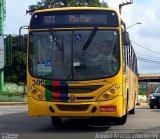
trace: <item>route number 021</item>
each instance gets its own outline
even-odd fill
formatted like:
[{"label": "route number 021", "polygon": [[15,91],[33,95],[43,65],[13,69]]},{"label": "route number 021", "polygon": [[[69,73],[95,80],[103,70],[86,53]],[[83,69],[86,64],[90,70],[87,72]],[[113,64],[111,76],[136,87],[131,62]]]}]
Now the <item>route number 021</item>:
[{"label": "route number 021", "polygon": [[44,23],[47,24],[51,24],[55,23],[55,17],[53,16],[44,16]]}]

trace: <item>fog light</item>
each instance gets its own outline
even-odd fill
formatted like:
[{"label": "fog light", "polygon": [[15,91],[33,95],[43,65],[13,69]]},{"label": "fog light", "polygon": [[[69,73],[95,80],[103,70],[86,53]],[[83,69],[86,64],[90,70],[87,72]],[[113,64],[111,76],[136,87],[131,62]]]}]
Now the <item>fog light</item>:
[{"label": "fog light", "polygon": [[110,89],[110,93],[113,94],[115,94],[115,90],[114,89]]},{"label": "fog light", "polygon": [[49,106],[49,110],[54,113],[55,111],[52,106]]},{"label": "fog light", "polygon": [[37,94],[37,90],[34,89],[32,92],[32,94]]},{"label": "fog light", "polygon": [[96,112],[97,108],[98,107],[94,106],[91,111],[92,113]]}]

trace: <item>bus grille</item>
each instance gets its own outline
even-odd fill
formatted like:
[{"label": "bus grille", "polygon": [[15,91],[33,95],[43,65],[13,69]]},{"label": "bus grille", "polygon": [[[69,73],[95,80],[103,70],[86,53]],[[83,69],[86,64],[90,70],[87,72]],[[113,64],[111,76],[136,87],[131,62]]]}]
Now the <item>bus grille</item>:
[{"label": "bus grille", "polygon": [[85,105],[87,104],[83,105],[57,105],[58,109],[61,111],[76,111],[74,112],[79,111],[86,111],[88,109],[89,105]]},{"label": "bus grille", "polygon": [[45,85],[45,88],[53,92],[59,92],[64,91],[62,92],[66,91],[70,94],[75,93],[90,93],[102,87],[102,85],[87,86],[68,86],[68,87],[67,89],[65,85],[65,89],[63,86],[59,87],[49,85]]},{"label": "bus grille", "polygon": [[87,95],[83,96],[79,97],[81,96],[79,96],[75,98],[74,99],[78,101],[91,101],[95,98],[90,94],[93,92],[97,90],[103,86],[104,85],[85,85],[85,84],[82,86],[70,86],[73,84],[69,84],[64,81],[55,81],[51,82],[46,82],[44,88],[45,86],[45,93],[46,101],[55,102],[64,102],[75,101],[71,99],[73,98],[70,98],[72,95],[80,93],[81,94],[85,94],[83,93],[87,94],[87,93],[90,95],[86,96]]}]

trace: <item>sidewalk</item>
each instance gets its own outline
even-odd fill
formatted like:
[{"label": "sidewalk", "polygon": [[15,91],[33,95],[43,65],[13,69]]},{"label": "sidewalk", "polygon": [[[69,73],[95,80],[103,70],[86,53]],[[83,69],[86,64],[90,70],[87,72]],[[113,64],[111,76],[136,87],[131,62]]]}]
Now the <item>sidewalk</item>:
[{"label": "sidewalk", "polygon": [[137,102],[136,105],[141,106],[148,106],[150,104],[147,102]]},{"label": "sidewalk", "polygon": [[27,102],[0,102],[0,105],[27,105]]}]

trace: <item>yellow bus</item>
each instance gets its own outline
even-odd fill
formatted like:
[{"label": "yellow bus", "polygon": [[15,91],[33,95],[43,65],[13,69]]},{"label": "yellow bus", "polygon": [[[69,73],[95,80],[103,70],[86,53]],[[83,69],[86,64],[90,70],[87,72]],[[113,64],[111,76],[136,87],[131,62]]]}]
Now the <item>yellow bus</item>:
[{"label": "yellow bus", "polygon": [[127,118],[127,113],[134,114],[137,95],[138,80],[137,65],[137,61],[135,53],[129,39],[128,34],[126,31],[125,25],[121,18],[121,15],[115,10],[111,8],[81,7],[74,7],[70,8],[59,8],[40,10],[35,11],[32,15],[29,27],[29,39],[27,57],[27,62],[28,110],[29,116],[51,116],[51,121],[53,125],[57,125],[61,123],[61,119],[65,117],[72,117],[76,118],[85,117],[94,117],[98,118],[103,117],[113,117],[116,124],[120,124],[121,125],[125,123]]}]

